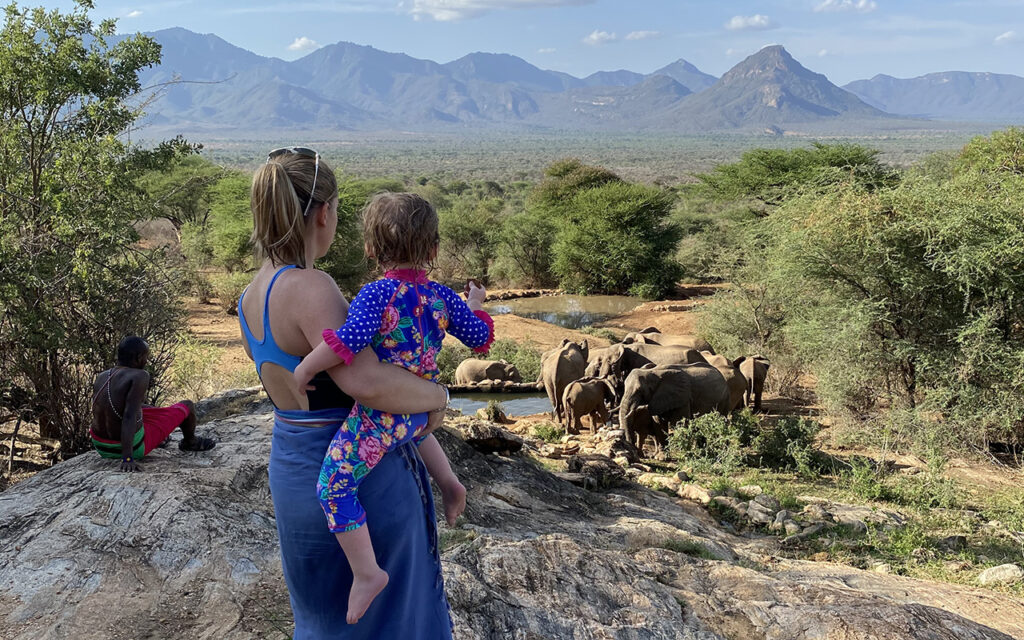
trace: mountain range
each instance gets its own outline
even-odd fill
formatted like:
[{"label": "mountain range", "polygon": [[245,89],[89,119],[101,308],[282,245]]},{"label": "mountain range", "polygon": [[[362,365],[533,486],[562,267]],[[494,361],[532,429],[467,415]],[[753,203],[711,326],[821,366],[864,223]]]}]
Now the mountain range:
[{"label": "mountain range", "polygon": [[806,69],[779,45],[764,47],[716,79],[681,58],[647,75],[627,70],[601,71],[584,78],[540,68],[510,54],[476,52],[445,64],[346,42],[328,45],[292,62],[257,55],[212,35],[174,28],[148,34],[162,44],[162,64],[140,74],[144,86],[159,93],[147,106],[146,125],[178,129],[248,132],[272,129],[411,130],[498,128],[502,129],[701,132],[715,130],[781,131],[803,123],[891,123],[897,116],[1002,122],[1024,120],[1024,77],[954,72],[902,80],[883,75],[838,87],[822,75]]}]

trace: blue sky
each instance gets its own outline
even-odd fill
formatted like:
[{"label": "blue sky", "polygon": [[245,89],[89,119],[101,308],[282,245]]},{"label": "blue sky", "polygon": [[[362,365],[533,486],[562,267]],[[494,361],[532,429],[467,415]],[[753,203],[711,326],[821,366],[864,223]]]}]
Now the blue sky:
[{"label": "blue sky", "polygon": [[[445,63],[473,51],[508,52],[539,66],[583,76],[598,70],[628,69],[646,73],[683,57],[708,73],[718,75],[766,44],[783,44],[801,63],[840,84],[882,73],[904,78],[945,70],[986,71],[1024,75],[1024,0],[778,0],[757,2],[732,0],[329,0],[287,2],[283,0],[138,0],[137,4],[96,0],[95,16],[119,18],[119,32],[149,31],[175,26],[218,35],[232,43],[263,55],[294,60],[316,47],[344,40]],[[43,2],[45,6],[68,8],[70,2]]]}]

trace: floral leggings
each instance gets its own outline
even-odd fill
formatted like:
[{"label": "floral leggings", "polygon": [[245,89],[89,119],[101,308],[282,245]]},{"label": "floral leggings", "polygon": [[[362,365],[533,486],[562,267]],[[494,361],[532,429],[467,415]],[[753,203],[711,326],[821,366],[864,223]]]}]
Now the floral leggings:
[{"label": "floral leggings", "polygon": [[328,448],[317,483],[317,491],[321,505],[326,515],[331,533],[337,533],[355,530],[366,523],[366,514],[358,500],[358,488],[361,481],[380,461],[384,455],[412,439],[416,439],[418,444],[424,436],[420,436],[427,424],[427,414],[397,415],[366,408],[357,403],[343,424],[339,427]]}]

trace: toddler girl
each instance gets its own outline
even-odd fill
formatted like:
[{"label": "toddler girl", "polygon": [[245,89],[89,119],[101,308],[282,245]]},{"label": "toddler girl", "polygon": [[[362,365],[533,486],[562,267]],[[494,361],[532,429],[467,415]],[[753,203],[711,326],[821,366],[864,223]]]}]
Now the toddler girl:
[{"label": "toddler girl", "polygon": [[[386,193],[375,196],[364,212],[365,253],[387,269],[384,278],[365,285],[353,300],[343,327],[323,331],[324,342],[304,358],[293,374],[300,389],[305,389],[314,374],[343,362],[348,365],[356,353],[370,345],[382,361],[396,364],[431,380],[438,375],[436,358],[447,331],[478,353],[486,353],[493,341],[493,321],[481,308],[487,292],[472,281],[468,286],[468,304],[449,288],[427,279],[425,268],[435,259],[439,240],[437,214],[429,203],[411,193]],[[452,524],[465,507],[465,489],[452,471],[443,451],[433,435],[420,436],[427,423],[427,414],[395,415],[363,407],[357,403],[331,442],[316,487],[331,531],[335,533],[353,571],[353,581],[348,604],[347,619],[350,624],[356,622],[388,582],[388,574],[377,565],[365,517],[357,496],[360,481],[388,451],[415,437],[427,469],[441,490],[447,520]]]}]

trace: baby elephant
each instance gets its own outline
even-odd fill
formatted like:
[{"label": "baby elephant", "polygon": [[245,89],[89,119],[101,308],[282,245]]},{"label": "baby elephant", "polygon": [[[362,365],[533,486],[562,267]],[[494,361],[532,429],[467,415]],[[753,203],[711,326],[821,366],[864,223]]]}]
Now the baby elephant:
[{"label": "baby elephant", "polygon": [[521,376],[517,368],[504,360],[495,361],[489,360],[482,360],[470,358],[461,362],[455,371],[455,384],[459,385],[468,384],[472,382],[478,383],[487,380],[499,380],[517,383],[523,382]]},{"label": "baby elephant", "polygon": [[562,404],[565,411],[567,432],[579,435],[582,426],[581,419],[585,414],[590,416],[592,433],[596,432],[598,424],[606,424],[609,419],[609,412],[605,404],[606,400],[614,405],[616,398],[614,388],[610,382],[603,378],[585,377],[568,384],[563,391]]},{"label": "baby elephant", "polygon": [[740,357],[732,363],[739,369],[746,381],[745,398],[745,405],[750,406],[753,398],[753,407],[755,412],[760,412],[762,395],[765,381],[770,365],[768,359],[760,355]]}]

